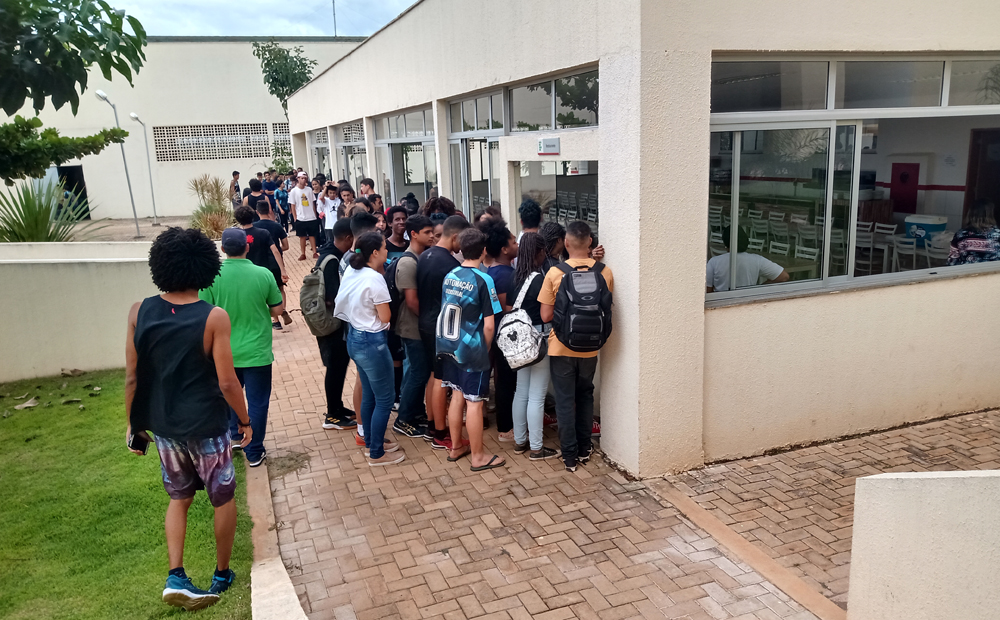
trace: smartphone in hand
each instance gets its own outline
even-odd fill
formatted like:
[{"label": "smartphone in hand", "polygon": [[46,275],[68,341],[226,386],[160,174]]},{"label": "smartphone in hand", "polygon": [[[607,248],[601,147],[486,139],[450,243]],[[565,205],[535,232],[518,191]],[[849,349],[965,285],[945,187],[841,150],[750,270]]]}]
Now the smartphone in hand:
[{"label": "smartphone in hand", "polygon": [[149,441],[138,434],[132,434],[128,436],[127,447],[132,450],[138,451],[145,455],[148,449]]}]

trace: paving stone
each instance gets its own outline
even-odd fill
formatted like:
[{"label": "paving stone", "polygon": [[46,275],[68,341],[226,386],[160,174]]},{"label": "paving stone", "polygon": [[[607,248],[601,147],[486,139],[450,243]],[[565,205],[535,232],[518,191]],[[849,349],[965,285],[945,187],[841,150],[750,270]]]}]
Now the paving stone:
[{"label": "paving stone", "polygon": [[[654,496],[642,482],[631,482],[596,458],[573,474],[563,471],[558,460],[533,462],[497,442],[495,430],[485,432],[487,449],[506,456],[508,467],[481,473],[470,472],[467,460],[453,464],[423,441],[396,436],[407,458],[397,466],[369,469],[351,433],[321,429],[325,409],[324,372],[315,342],[297,311],[298,284],[312,266],[312,261],[289,261],[290,284],[286,298],[295,323],[274,334],[274,379],[266,445],[272,474],[282,459],[297,453],[309,457],[302,469],[271,478],[271,491],[278,527],[279,549],[309,619],[362,620],[377,618],[412,620],[479,620],[673,618],[704,620],[731,618],[724,606],[743,604],[768,613],[809,614],[683,517],[674,507]],[[728,467],[717,467],[718,489],[699,492],[756,529],[781,534],[790,531],[772,517],[792,508],[798,468],[779,471],[788,481],[778,490],[749,470],[740,470],[736,482],[723,479]],[[848,548],[836,546],[850,532],[850,512],[838,512],[843,497],[832,494],[821,513],[800,503],[803,539],[817,541],[798,550],[828,558],[825,574],[846,585]],[[350,406],[356,372],[350,367],[343,400]],[[844,487],[845,475],[830,473],[830,491]],[[987,441],[980,446],[986,462],[1000,459]],[[548,428],[545,442],[558,446],[554,428]],[[707,486],[694,474],[687,479],[692,486]],[[925,450],[928,459],[942,458]]]}]

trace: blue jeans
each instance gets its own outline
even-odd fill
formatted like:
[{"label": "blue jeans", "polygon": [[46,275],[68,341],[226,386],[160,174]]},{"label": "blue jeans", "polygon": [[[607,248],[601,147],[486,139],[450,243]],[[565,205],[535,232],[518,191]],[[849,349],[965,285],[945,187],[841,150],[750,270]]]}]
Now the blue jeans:
[{"label": "blue jeans", "polygon": [[550,368],[549,359],[547,355],[543,360],[531,366],[516,370],[517,381],[512,406],[513,427],[516,445],[530,444],[531,451],[542,450],[544,404],[550,378]]},{"label": "blue jeans", "polygon": [[[256,462],[264,453],[263,441],[265,437],[272,384],[272,365],[267,366],[235,368],[236,373],[240,383],[245,389],[248,411],[252,432],[251,442],[243,449],[248,460]],[[237,444],[242,436],[238,429],[238,419],[234,411],[230,407],[230,436]]]},{"label": "blue jeans", "polygon": [[347,346],[349,355],[355,363],[362,386],[362,397],[360,417],[364,430],[364,438],[372,459],[377,459],[384,455],[383,441],[395,395],[393,363],[387,342],[387,331],[375,332],[359,331],[348,325]]},{"label": "blue jeans", "polygon": [[427,359],[422,340],[402,338],[405,355],[398,419],[413,426],[426,423],[427,417],[424,401],[425,388],[431,373],[431,369],[427,364]]}]

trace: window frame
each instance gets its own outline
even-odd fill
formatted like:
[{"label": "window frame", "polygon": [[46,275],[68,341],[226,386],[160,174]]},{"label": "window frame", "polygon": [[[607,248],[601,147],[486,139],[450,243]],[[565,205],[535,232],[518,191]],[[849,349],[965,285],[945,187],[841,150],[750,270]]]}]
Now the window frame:
[{"label": "window frame", "polygon": [[[508,135],[508,120],[506,114],[509,108],[508,101],[508,88],[478,93],[474,95],[448,100],[447,104],[448,116],[447,128],[449,140],[467,138],[496,137]],[[484,98],[488,101],[488,118],[490,126],[494,117],[493,106],[493,100],[496,95],[500,95],[502,109],[500,118],[504,119],[504,128],[477,129],[479,120],[478,107],[476,100]],[[456,132],[452,131],[453,119],[452,106],[457,104],[460,111],[464,109],[464,103],[473,102],[474,117],[470,124],[474,129]],[[459,119],[459,126],[464,127],[463,119]]]},{"label": "window frame", "polygon": [[[963,277],[1000,272],[1000,261],[983,263],[927,268],[901,272],[855,276],[856,225],[859,205],[859,182],[862,151],[860,137],[865,120],[895,118],[940,118],[978,116],[1000,116],[1000,105],[948,105],[952,66],[954,61],[976,60],[1000,62],[999,55],[973,55],[951,54],[886,56],[856,55],[819,56],[770,54],[769,55],[716,55],[712,59],[726,62],[809,61],[828,61],[827,109],[753,112],[710,113],[710,132],[733,132],[733,196],[738,206],[739,198],[739,131],[831,127],[827,184],[827,222],[831,222],[830,215],[832,208],[834,141],[838,126],[856,125],[850,212],[848,226],[847,275],[829,277],[831,226],[824,226],[822,277],[817,280],[780,283],[705,294],[705,308],[725,307],[749,302],[768,301],[844,291],[900,285],[946,278]],[[878,108],[835,108],[836,86],[836,62],[843,61],[943,61],[941,105],[930,107]],[[704,217],[708,216],[706,199]]]},{"label": "window frame", "polygon": [[[563,128],[558,128],[557,119],[557,113],[558,109],[556,83],[559,80],[597,71],[599,84],[600,78],[599,65],[589,65],[558,73],[546,78],[537,78],[521,80],[508,84],[504,89],[504,102],[506,115],[504,117],[506,135],[538,134],[554,132],[593,131],[600,127],[599,121],[592,125]],[[512,114],[513,110],[510,104],[510,92],[515,89],[539,84],[550,81],[551,96],[550,107],[550,129],[541,129],[533,131],[521,131],[513,132],[509,130],[513,125]],[[601,97],[598,93],[598,103]]]},{"label": "window frame", "polygon": [[[425,105],[395,111],[391,113],[372,118],[370,129],[376,145],[384,145],[397,143],[433,142],[436,130],[432,122],[428,133],[428,115],[433,122],[433,111],[432,106]],[[393,137],[379,137],[376,129],[378,124],[384,121],[391,121],[397,118],[401,121],[403,136]],[[406,121],[406,115],[417,113],[422,114],[423,132],[421,136],[407,136]],[[365,127],[366,133],[370,127]]]}]

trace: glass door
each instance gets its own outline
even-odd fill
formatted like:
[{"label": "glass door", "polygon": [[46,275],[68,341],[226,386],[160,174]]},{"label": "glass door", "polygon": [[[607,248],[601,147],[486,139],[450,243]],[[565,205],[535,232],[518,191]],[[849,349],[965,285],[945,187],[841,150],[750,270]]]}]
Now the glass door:
[{"label": "glass door", "polygon": [[468,207],[467,215],[472,215],[490,205],[490,170],[489,147],[487,139],[468,139],[464,140],[466,146],[464,150],[465,156],[465,169],[467,185]]}]

